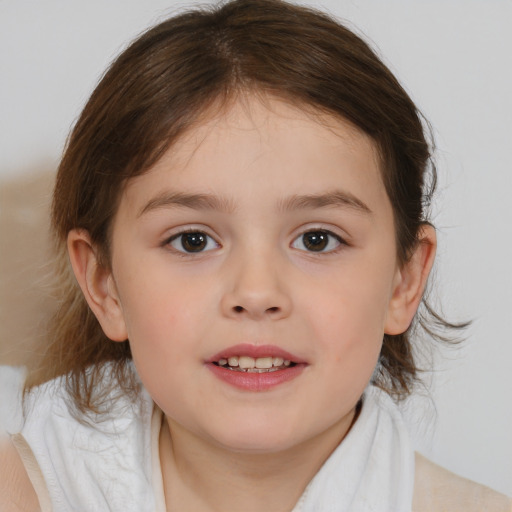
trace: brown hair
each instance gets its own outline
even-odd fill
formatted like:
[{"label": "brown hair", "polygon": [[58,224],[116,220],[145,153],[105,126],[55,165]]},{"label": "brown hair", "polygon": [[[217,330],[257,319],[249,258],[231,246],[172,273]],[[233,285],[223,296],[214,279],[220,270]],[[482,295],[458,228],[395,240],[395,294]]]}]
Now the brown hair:
[{"label": "brown hair", "polygon": [[[233,0],[218,6],[192,10],[162,22],[139,37],[113,63],[96,88],[72,131],[58,171],[53,201],[52,220],[60,255],[62,299],[49,333],[51,339],[40,368],[27,382],[26,389],[57,376],[66,375],[69,390],[77,405],[82,411],[94,409],[96,384],[105,362],[110,362],[114,378],[111,383],[128,393],[136,388],[127,364],[131,357],[129,342],[115,343],[106,338],[75,282],[65,255],[65,243],[68,232],[76,227],[87,230],[100,253],[103,265],[109,266],[109,231],[125,181],[149,169],[176,140],[214,104],[223,104],[238,94],[253,91],[266,93],[348,120],[373,139],[381,155],[383,178],[394,213],[399,262],[405,263],[418,242],[419,229],[427,220],[427,210],[435,184],[435,170],[421,117],[413,102],[389,70],[361,38],[325,14],[278,0]],[[418,373],[409,331],[399,335],[385,335],[378,370],[374,376],[375,383],[394,395],[404,396],[409,393]],[[439,316],[434,314],[434,323],[449,327]]]}]

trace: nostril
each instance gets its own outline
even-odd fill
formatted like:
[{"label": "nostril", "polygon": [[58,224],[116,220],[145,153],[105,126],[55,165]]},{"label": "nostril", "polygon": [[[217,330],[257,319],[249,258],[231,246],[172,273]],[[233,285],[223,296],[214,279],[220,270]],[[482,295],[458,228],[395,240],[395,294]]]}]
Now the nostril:
[{"label": "nostril", "polygon": [[244,311],[244,308],[241,306],[235,306],[233,309],[235,312],[240,313]]},{"label": "nostril", "polygon": [[271,307],[266,310],[266,311],[270,313],[275,313],[279,311],[279,307]]}]

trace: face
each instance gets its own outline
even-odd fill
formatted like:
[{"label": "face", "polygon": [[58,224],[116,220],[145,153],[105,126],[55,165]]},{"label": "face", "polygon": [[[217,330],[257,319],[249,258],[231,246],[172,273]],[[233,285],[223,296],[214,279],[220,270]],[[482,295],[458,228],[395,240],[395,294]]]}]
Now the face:
[{"label": "face", "polygon": [[320,119],[274,99],[264,103],[254,99],[233,105],[227,112],[209,119],[178,141],[149,172],[128,182],[113,224],[111,289],[115,295],[137,369],[144,384],[171,422],[205,441],[234,451],[271,452],[292,448],[335,429],[348,429],[355,407],[376,366],[400,272],[397,262],[392,209],[383,185],[376,150],[370,138],[347,123],[326,117]]}]

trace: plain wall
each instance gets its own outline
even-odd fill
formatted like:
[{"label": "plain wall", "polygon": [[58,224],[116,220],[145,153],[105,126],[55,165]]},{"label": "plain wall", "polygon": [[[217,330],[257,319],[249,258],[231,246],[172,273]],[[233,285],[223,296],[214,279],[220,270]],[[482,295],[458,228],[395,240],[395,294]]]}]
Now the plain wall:
[{"label": "plain wall", "polygon": [[[325,7],[372,41],[434,127],[438,148],[439,189],[434,218],[440,242],[433,293],[440,298],[447,316],[453,320],[475,320],[462,347],[437,354],[435,371],[427,375],[432,400],[421,396],[407,404],[407,413],[420,448],[435,461],[460,474],[512,495],[512,387],[510,373],[512,354],[509,327],[512,305],[512,238],[510,200],[512,185],[512,30],[512,3],[504,0],[440,0],[424,2],[409,0],[325,0],[308,4]],[[108,63],[129,40],[151,24],[191,3],[156,0],[90,0],[86,2],[63,0],[5,0],[0,2],[0,233],[3,240],[0,255],[0,363],[16,364],[24,359],[47,305],[40,283],[45,274],[46,234],[45,214],[50,196],[51,181],[69,129]]]}]

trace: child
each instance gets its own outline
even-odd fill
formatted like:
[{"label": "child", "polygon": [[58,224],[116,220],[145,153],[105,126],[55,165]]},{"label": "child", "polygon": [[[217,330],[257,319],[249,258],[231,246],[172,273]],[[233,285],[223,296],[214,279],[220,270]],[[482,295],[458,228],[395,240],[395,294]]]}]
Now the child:
[{"label": "child", "polygon": [[[324,15],[277,0],[234,0],[212,10],[186,12],[153,28],[123,52],[99,84],[73,130],[56,179],[52,218],[61,253],[63,297],[44,362],[27,382],[27,415],[24,427],[3,450],[4,509],[13,504],[21,492],[25,510],[136,511],[307,511],[509,510],[508,498],[454,476],[413,454],[404,424],[390,396],[403,399],[411,390],[418,375],[410,332],[435,255],[436,235],[426,216],[435,178],[419,112],[390,72],[361,39]],[[79,288],[67,273],[68,256]]]}]

